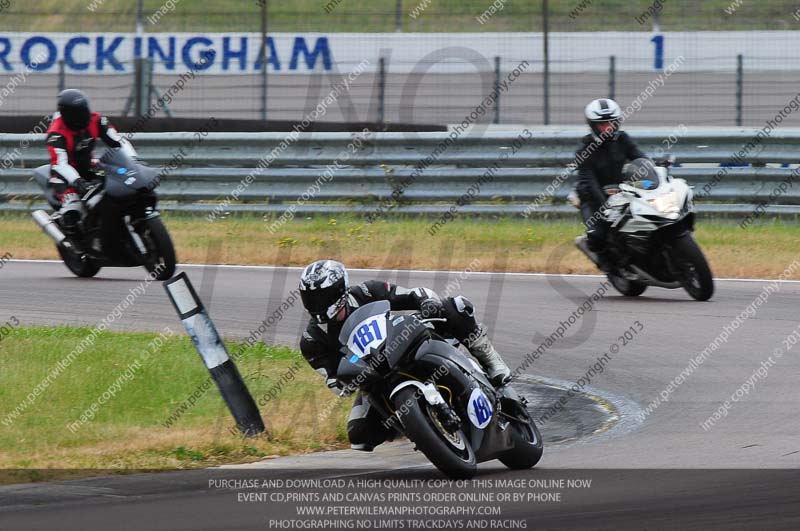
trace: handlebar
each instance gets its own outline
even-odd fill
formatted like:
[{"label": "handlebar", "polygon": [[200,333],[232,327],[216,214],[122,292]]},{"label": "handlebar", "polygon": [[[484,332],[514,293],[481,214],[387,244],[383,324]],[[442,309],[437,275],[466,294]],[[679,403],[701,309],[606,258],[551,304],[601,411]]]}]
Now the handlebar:
[{"label": "handlebar", "polygon": [[674,165],[676,161],[676,157],[670,153],[664,154],[664,158],[658,161],[654,161],[656,166],[660,166],[662,167],[669,168]]},{"label": "handlebar", "polygon": [[423,324],[437,322],[443,323],[448,320],[445,318],[427,318],[422,316],[421,312],[415,312],[411,314],[411,315]]}]

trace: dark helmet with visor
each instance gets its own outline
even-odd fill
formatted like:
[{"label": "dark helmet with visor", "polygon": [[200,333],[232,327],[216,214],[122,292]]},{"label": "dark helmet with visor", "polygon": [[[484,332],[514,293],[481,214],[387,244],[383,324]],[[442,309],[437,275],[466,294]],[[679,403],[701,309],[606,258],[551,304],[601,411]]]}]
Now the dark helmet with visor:
[{"label": "dark helmet with visor", "polygon": [[89,125],[90,119],[90,109],[88,97],[82,91],[75,89],[66,89],[59,93],[57,97],[57,103],[58,111],[67,126],[73,130],[80,130],[84,129]]}]

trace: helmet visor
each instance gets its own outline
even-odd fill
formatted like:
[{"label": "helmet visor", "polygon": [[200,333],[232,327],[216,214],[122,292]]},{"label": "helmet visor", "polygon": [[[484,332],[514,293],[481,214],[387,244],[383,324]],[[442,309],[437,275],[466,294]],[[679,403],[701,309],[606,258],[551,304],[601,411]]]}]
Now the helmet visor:
[{"label": "helmet visor", "polygon": [[596,135],[605,137],[613,135],[620,127],[620,119],[613,119],[611,120],[598,120],[590,122],[593,131]]},{"label": "helmet visor", "polygon": [[87,106],[68,106],[64,105],[59,107],[59,110],[62,117],[67,126],[72,129],[83,129],[88,126],[90,119],[90,112]]},{"label": "helmet visor", "polygon": [[617,124],[617,121],[606,121],[602,122],[596,122],[596,128],[600,133],[604,133],[613,132]]},{"label": "helmet visor", "polygon": [[346,303],[346,291],[342,290],[324,289],[318,289],[316,290],[301,290],[301,299],[306,310],[319,322],[327,322],[331,321]]}]

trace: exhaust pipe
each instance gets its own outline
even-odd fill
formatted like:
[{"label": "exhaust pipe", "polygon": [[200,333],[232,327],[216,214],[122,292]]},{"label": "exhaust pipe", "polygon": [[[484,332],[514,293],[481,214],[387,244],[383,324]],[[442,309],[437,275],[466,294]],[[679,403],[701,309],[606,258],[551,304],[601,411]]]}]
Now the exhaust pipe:
[{"label": "exhaust pipe", "polygon": [[66,248],[72,246],[62,231],[49,215],[43,210],[37,210],[32,213],[33,220],[40,226],[44,233],[53,239],[58,246],[63,244]]}]

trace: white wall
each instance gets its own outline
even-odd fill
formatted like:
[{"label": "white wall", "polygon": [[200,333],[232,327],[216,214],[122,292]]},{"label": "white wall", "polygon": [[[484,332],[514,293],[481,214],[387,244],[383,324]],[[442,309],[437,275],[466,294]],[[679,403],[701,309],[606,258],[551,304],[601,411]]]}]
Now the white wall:
[{"label": "white wall", "polygon": [[[295,34],[277,33],[271,35],[269,44],[270,72],[281,74],[333,70],[345,73],[366,58],[375,69],[380,55],[387,57],[387,65],[395,72],[470,72],[493,68],[493,57],[501,56],[505,70],[512,68],[523,60],[531,61],[527,72],[541,72],[542,38],[541,33],[365,33]],[[138,47],[140,56],[154,55],[156,44],[169,56],[170,64],[157,66],[157,72],[183,73],[207,50],[215,51],[214,61],[202,72],[212,74],[256,73],[261,36],[253,33],[147,34],[142,42],[130,33],[92,33],[80,34],[58,33],[0,33],[0,73],[25,72],[25,64],[39,58],[39,70],[52,73],[57,71],[57,61],[66,58],[69,73],[116,74],[133,71],[132,60]],[[764,31],[756,32],[663,32],[663,67],[679,56],[685,57],[681,71],[730,71],[735,69],[737,53],[744,54],[746,70],[794,70],[800,67],[800,31]],[[615,54],[619,71],[655,71],[656,47],[650,32],[608,32],[604,33],[551,33],[551,68],[553,72],[599,72],[608,70],[608,57]],[[246,49],[242,57],[236,55],[243,43]]]}]

